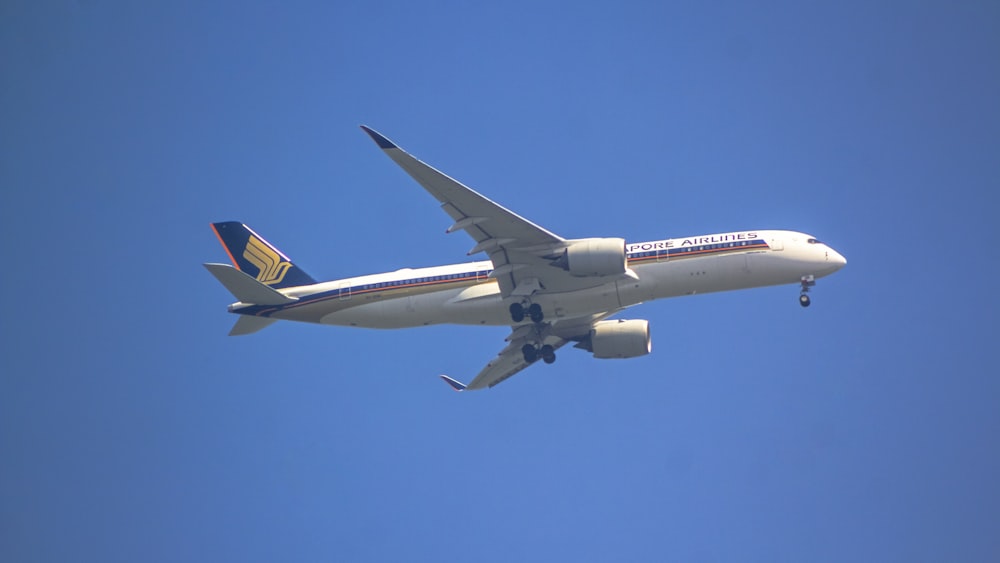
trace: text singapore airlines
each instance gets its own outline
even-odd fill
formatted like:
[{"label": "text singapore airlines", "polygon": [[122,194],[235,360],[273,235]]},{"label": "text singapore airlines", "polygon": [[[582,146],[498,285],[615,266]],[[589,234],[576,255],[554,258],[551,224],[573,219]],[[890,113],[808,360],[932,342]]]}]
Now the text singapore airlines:
[{"label": "text singapore airlines", "polygon": [[808,292],[818,278],[834,273],[846,264],[844,256],[807,233],[779,230],[743,231],[627,244],[623,238],[565,239],[523,218],[411,156],[381,134],[363,126],[380,148],[434,197],[455,222],[446,232],[465,231],[475,242],[468,255],[485,253],[490,260],[426,268],[409,269],[318,283],[268,242],[240,222],[213,223],[212,227],[234,265],[210,263],[204,265],[238,300],[228,310],[240,316],[230,335],[254,333],[279,319],[368,328],[408,328],[442,323],[511,326],[506,345],[467,386],[447,376],[440,376],[457,391],[492,387],[538,361],[553,364],[556,350],[570,342],[600,358],[631,358],[651,352],[650,328],[647,320],[608,319],[625,308],[653,299],[793,283],[801,285],[800,305],[810,306]]}]

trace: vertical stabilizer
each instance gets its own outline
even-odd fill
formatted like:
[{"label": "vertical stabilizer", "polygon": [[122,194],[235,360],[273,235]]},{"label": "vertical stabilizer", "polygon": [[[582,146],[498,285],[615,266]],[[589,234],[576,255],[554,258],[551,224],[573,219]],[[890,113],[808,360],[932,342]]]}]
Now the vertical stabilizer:
[{"label": "vertical stabilizer", "polygon": [[315,280],[292,262],[289,258],[241,222],[219,222],[211,225],[233,264],[239,270],[253,277],[259,282],[275,289],[315,284]]}]

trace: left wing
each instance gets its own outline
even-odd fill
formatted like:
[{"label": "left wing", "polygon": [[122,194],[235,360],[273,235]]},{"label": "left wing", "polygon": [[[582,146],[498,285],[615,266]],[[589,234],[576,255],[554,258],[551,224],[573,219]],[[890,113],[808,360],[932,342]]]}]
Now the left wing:
[{"label": "left wing", "polygon": [[408,154],[384,136],[365,126],[361,126],[387,155],[437,199],[442,203],[442,207],[456,222],[447,232],[463,229],[478,243],[469,255],[492,248],[491,240],[498,246],[524,247],[565,242],[563,238],[521,217]]},{"label": "left wing", "polygon": [[548,344],[557,350],[572,340],[581,340],[587,336],[594,324],[614,313],[608,312],[579,319],[563,320],[556,323],[541,323],[541,326],[531,325],[516,326],[506,340],[508,344],[494,359],[489,362],[469,384],[465,385],[454,379],[445,375],[440,376],[456,391],[475,390],[493,387],[533,364],[525,361],[521,348],[526,344]]},{"label": "left wing", "polygon": [[361,127],[386,154],[442,204],[442,209],[456,222],[446,230],[451,233],[462,229],[477,242],[468,255],[486,251],[495,267],[491,277],[497,279],[501,294],[504,298],[514,295],[527,296],[537,292],[558,292],[578,290],[606,283],[608,279],[573,276],[553,263],[571,243],[572,243],[505,208],[412,156],[382,135],[366,126]]},{"label": "left wing", "polygon": [[[442,208],[455,222],[446,232],[464,230],[477,242],[468,255],[486,251],[495,267],[490,276],[497,280],[502,297],[528,297],[535,294],[580,290],[605,284],[612,280],[607,277],[574,276],[558,264],[567,248],[579,241],[567,240],[516,214],[412,156],[382,135],[366,126],[361,127],[386,154],[442,204]],[[595,315],[514,326],[506,340],[508,344],[467,386],[447,376],[441,376],[456,391],[493,387],[531,365],[524,358],[522,347],[527,344],[539,347],[550,344],[556,350],[572,340],[581,340],[587,337],[594,324],[617,311],[610,311]]]}]

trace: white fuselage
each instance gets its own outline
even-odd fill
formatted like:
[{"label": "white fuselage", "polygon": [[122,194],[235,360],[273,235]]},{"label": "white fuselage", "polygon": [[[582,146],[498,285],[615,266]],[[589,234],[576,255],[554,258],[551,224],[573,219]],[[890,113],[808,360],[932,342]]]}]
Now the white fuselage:
[{"label": "white fuselage", "polygon": [[[809,235],[790,231],[763,230],[739,232],[627,244],[628,267],[635,276],[619,276],[613,279],[595,278],[592,287],[563,293],[543,293],[530,299],[542,307],[548,320],[566,319],[619,310],[643,302],[662,298],[775,285],[798,283],[805,276],[823,277],[840,269],[847,262],[839,253]],[[511,301],[502,299],[498,283],[490,275],[493,268],[489,260],[429,268],[410,269],[338,280],[282,290],[284,294],[299,299],[294,304],[279,306],[233,304],[232,312],[284,319],[347,326],[390,329],[448,323],[452,324],[508,326],[512,324],[508,308]]]}]

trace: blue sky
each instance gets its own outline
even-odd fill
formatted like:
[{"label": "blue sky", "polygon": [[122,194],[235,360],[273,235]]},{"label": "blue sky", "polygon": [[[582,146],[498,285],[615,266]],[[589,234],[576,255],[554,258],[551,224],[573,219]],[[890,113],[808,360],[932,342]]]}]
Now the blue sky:
[{"label": "blue sky", "polygon": [[[849,561],[994,561],[1000,558],[1000,383],[996,366],[996,195],[1000,170],[1000,7],[994,2],[784,2],[462,3],[234,3],[15,2],[0,5],[0,234],[6,243],[0,377],[0,561]],[[443,231],[452,221],[356,127],[364,122],[414,154],[545,227],[565,237],[622,236],[634,241],[743,229],[782,228],[811,232],[846,255],[849,265],[817,286],[810,310],[799,308],[795,286],[657,301],[627,313],[652,322],[654,354],[629,361],[598,361],[579,351],[564,351],[555,366],[536,366],[490,391],[455,395],[435,377],[442,372],[467,381],[499,348],[506,329],[440,326],[407,331],[375,331],[280,323],[256,335],[228,339],[230,296],[199,264],[226,258],[207,224],[227,219],[247,222],[316,277],[330,278],[462,261],[471,241]]]}]

